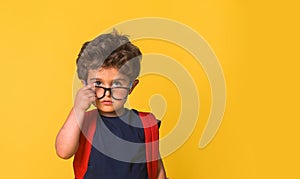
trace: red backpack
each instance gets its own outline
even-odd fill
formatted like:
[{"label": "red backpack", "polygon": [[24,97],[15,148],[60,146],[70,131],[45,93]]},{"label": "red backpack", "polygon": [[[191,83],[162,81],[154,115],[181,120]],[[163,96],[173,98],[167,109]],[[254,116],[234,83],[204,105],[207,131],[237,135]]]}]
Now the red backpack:
[{"label": "red backpack", "polygon": [[[75,179],[83,179],[88,167],[88,163],[90,155],[92,144],[93,138],[96,128],[96,124],[98,116],[99,115],[97,110],[94,110],[87,112],[85,118],[85,122],[81,130],[79,142],[79,146],[75,155],[74,159],[73,164]],[[158,171],[159,147],[159,135],[157,121],[154,115],[150,113],[146,112],[138,112],[139,116],[141,119],[144,129],[145,137],[146,153],[147,167],[148,179],[157,179]]]}]

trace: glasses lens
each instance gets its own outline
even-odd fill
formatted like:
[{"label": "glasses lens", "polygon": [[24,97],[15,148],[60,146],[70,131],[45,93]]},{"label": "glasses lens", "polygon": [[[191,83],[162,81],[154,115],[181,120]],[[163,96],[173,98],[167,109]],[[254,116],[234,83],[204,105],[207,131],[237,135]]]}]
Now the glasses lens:
[{"label": "glasses lens", "polygon": [[118,99],[125,99],[127,96],[129,91],[128,88],[112,88],[111,90],[112,94],[111,94],[113,98]]},{"label": "glasses lens", "polygon": [[95,91],[97,96],[99,97],[97,98],[101,98],[105,96],[104,95],[105,89],[101,87],[95,87]]}]

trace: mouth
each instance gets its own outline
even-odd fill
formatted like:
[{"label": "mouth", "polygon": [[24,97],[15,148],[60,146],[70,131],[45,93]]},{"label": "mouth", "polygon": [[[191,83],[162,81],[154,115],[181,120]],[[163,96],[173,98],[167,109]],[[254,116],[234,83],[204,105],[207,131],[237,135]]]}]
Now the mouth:
[{"label": "mouth", "polygon": [[107,105],[112,105],[113,102],[110,100],[103,100],[99,102],[102,104]]}]

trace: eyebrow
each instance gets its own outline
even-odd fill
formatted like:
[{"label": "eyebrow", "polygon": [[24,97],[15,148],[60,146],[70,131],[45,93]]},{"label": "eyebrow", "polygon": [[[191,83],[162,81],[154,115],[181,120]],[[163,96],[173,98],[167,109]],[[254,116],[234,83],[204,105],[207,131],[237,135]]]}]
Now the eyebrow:
[{"label": "eyebrow", "polygon": [[[123,78],[115,78],[117,79],[113,79],[113,81],[126,81],[124,82],[129,81]],[[101,78],[91,78],[90,81],[92,81],[103,80]]]},{"label": "eyebrow", "polygon": [[99,78],[91,78],[90,81],[98,80],[102,80]]}]

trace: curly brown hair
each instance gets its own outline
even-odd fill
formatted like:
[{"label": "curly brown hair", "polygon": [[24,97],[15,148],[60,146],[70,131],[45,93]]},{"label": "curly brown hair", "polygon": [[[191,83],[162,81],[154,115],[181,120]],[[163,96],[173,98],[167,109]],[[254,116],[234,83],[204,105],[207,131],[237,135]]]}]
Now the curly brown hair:
[{"label": "curly brown hair", "polygon": [[138,47],[132,44],[129,40],[127,35],[121,35],[114,29],[112,33],[104,34],[100,35],[93,40],[84,43],[77,58],[76,62],[77,68],[77,72],[79,79],[86,81],[88,76],[88,71],[98,69],[102,67],[114,67],[119,69],[121,73],[127,75],[130,80],[134,80],[139,75],[140,71],[140,61],[142,57],[142,54]]}]

